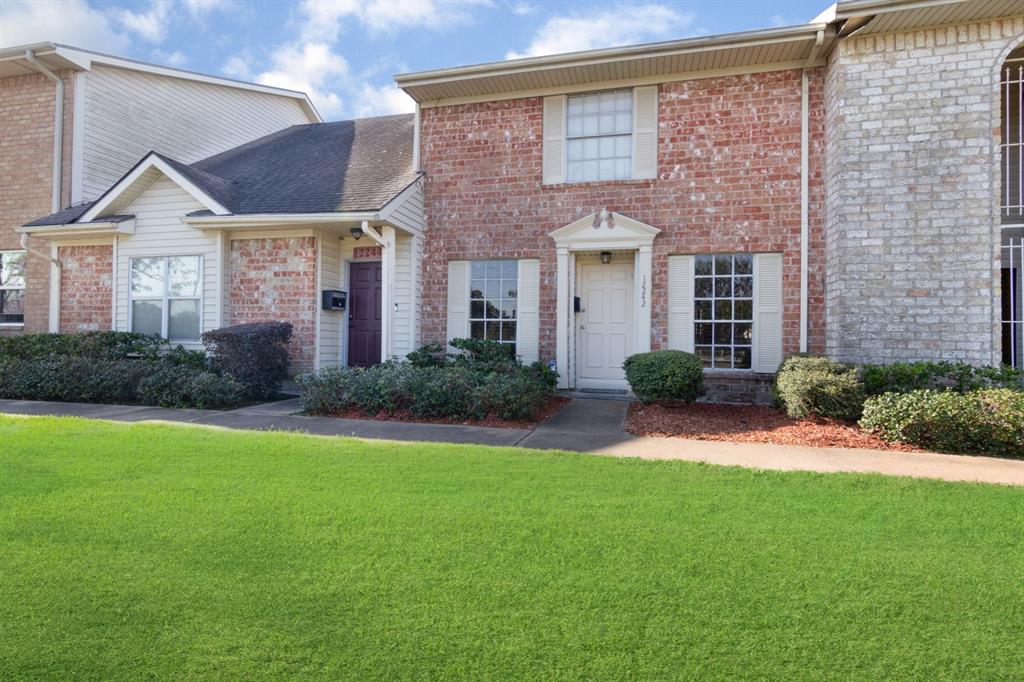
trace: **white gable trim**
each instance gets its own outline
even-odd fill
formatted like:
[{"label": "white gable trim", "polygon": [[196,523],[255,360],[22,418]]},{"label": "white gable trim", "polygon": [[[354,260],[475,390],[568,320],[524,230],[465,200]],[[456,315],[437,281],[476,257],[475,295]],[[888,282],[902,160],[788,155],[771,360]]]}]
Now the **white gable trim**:
[{"label": "white gable trim", "polygon": [[103,215],[105,211],[147,171],[152,168],[157,169],[208,209],[217,215],[231,215],[230,211],[186,178],[155,154],[151,152],[131,171],[114,185],[80,218],[78,222],[90,222]]},{"label": "white gable trim", "polygon": [[635,249],[644,246],[650,246],[661,230],[619,213],[612,212],[608,213],[608,220],[602,224],[599,212],[593,212],[549,234],[558,248],[565,248],[571,251],[592,250]]}]

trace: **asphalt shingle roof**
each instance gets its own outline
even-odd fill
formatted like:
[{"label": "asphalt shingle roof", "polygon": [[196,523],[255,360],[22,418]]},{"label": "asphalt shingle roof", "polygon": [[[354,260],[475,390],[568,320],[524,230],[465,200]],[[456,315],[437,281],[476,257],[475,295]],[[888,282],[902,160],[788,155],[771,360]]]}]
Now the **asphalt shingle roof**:
[{"label": "asphalt shingle roof", "polygon": [[[315,213],[379,210],[417,178],[418,174],[413,167],[413,115],[394,115],[354,120],[293,126],[192,164],[184,164],[162,154],[156,155],[234,214]],[[74,223],[92,204],[86,202],[27,224],[33,226]]]}]

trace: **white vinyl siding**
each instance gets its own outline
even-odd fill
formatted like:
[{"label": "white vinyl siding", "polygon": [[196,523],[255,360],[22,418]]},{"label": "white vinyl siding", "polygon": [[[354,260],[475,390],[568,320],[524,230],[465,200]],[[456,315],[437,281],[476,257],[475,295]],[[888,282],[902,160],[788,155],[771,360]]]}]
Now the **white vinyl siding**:
[{"label": "white vinyl siding", "polygon": [[414,240],[410,235],[396,235],[395,262],[393,321],[393,352],[396,357],[403,358],[410,352],[416,349],[414,338],[414,310],[416,303],[413,293]]},{"label": "white vinyl siding", "polygon": [[558,184],[564,182],[565,174],[565,119],[566,97],[562,95],[543,98],[543,184]]},{"label": "white vinyl siding", "polygon": [[782,360],[782,276],[783,264],[782,253],[755,254],[753,263],[754,277],[754,322],[753,371],[763,373],[775,373]]},{"label": "white vinyl siding", "polygon": [[422,233],[425,228],[423,182],[420,178],[410,187],[402,192],[399,198],[394,199],[381,213],[382,218],[405,232],[416,234]]},{"label": "white vinyl siding", "polygon": [[455,338],[466,338],[468,334],[469,272],[469,261],[448,261],[447,318],[447,331],[446,338],[449,343]]},{"label": "white vinyl siding", "polygon": [[341,282],[340,242],[337,236],[319,233],[317,235],[319,274],[318,272],[319,287],[315,294],[316,298],[315,303],[319,317],[319,331],[318,348],[319,368],[337,366],[341,361],[341,335],[345,311],[322,310],[321,292],[326,289],[342,289]]},{"label": "white vinyl siding", "polygon": [[151,150],[163,153],[185,163],[190,163],[290,126],[310,122],[299,100],[290,98],[95,64],[86,76],[82,149],[81,199],[91,199],[100,195]]},{"label": "white vinyl siding", "polygon": [[668,256],[668,345],[669,349],[693,352],[694,344],[693,312],[694,308],[693,289],[693,278],[694,256]]},{"label": "white vinyl siding", "polygon": [[179,220],[186,214],[204,208],[195,199],[167,178],[157,180],[131,201],[124,209],[135,216],[135,235],[118,237],[117,258],[115,328],[124,331],[130,330],[130,286],[131,258],[170,256],[200,256],[203,264],[202,319],[202,332],[221,326],[218,319],[220,308],[217,281],[222,267],[218,256],[218,236],[185,227]]},{"label": "white vinyl siding", "polygon": [[518,263],[518,300],[516,346],[518,356],[524,364],[531,364],[539,360],[539,289],[540,273],[539,260],[533,259],[520,259]]}]

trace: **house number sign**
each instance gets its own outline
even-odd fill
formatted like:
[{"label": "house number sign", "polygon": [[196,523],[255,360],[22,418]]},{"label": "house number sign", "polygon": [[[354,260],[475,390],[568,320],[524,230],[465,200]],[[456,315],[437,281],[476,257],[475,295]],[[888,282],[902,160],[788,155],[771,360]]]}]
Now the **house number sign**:
[{"label": "house number sign", "polygon": [[641,288],[640,294],[641,294],[640,302],[641,304],[641,309],[646,308],[647,282],[646,275],[644,275],[642,279]]},{"label": "house number sign", "polygon": [[354,247],[353,252],[353,259],[380,259],[382,256],[382,250],[380,246]]}]

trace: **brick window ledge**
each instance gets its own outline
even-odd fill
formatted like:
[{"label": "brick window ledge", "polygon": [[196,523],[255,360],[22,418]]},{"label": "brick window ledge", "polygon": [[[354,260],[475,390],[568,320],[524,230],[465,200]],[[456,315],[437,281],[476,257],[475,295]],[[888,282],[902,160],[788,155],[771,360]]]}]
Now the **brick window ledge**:
[{"label": "brick window ledge", "polygon": [[652,186],[661,178],[645,179],[629,178],[631,179],[609,180],[574,182],[566,182],[550,184],[541,183],[541,189],[547,189],[586,188],[597,188],[615,185],[638,186]]}]

